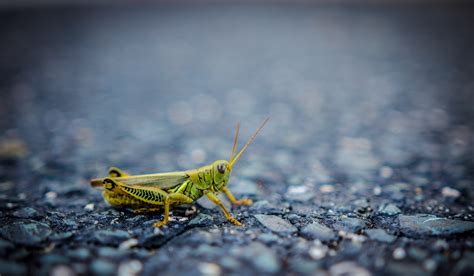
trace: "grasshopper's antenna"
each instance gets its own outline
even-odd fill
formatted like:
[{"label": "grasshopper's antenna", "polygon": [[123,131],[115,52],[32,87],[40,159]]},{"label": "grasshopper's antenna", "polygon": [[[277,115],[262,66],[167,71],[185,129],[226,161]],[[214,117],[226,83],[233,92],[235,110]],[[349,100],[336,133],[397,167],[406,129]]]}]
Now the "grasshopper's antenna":
[{"label": "grasshopper's antenna", "polygon": [[238,160],[246,149],[253,141],[262,128],[263,128],[270,118],[266,118],[261,125],[255,132],[243,147],[235,157],[235,158],[232,159],[230,163],[230,168],[232,168],[233,164]]},{"label": "grasshopper's antenna", "polygon": [[238,136],[239,135],[240,123],[237,123],[235,135],[234,140],[233,148],[230,156],[229,163],[231,163],[233,159],[237,146]]}]

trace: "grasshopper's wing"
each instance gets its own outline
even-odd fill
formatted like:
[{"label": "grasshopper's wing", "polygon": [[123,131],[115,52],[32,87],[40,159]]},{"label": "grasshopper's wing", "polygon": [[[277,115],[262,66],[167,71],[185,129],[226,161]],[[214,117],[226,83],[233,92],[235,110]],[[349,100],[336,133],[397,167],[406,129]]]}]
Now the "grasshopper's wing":
[{"label": "grasshopper's wing", "polygon": [[113,178],[116,180],[128,186],[155,187],[163,189],[168,189],[176,186],[186,181],[189,177],[184,170],[177,172],[173,172],[154,174],[138,175],[119,177]]}]

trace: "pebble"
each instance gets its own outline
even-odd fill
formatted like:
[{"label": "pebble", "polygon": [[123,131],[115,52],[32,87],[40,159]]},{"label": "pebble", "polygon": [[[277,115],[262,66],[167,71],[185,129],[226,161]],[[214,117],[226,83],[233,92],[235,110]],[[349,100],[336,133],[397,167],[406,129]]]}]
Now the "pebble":
[{"label": "pebble", "polygon": [[313,246],[311,246],[308,252],[309,256],[315,260],[319,260],[325,257],[328,252],[329,252],[329,248],[325,245],[324,245],[318,240],[316,240]]},{"label": "pebble", "polygon": [[108,247],[102,247],[98,248],[97,252],[99,256],[109,259],[119,259],[127,255],[127,252],[123,250],[120,250],[114,247],[110,247],[106,246]]},{"label": "pebble", "polygon": [[274,232],[281,234],[292,234],[298,231],[298,229],[290,223],[287,221],[277,216],[273,215],[269,215],[259,214],[253,216],[264,226]]},{"label": "pebble", "polygon": [[272,233],[263,233],[257,236],[257,240],[258,240],[268,245],[269,244],[277,243],[277,242],[282,239],[278,236]]},{"label": "pebble", "polygon": [[203,226],[208,225],[213,223],[213,217],[209,215],[202,213],[201,213],[197,215],[197,216],[190,220],[190,221],[188,224],[188,225],[193,226]]},{"label": "pebble", "polygon": [[95,206],[94,205],[93,203],[91,203],[87,204],[84,208],[84,210],[89,211],[93,211]]},{"label": "pebble", "polygon": [[335,240],[337,237],[333,230],[330,228],[318,222],[314,222],[302,228],[300,232],[302,236],[308,239],[317,239],[323,241],[328,241]]},{"label": "pebble", "polygon": [[14,217],[28,219],[32,219],[40,217],[40,216],[39,212],[35,209],[30,207],[24,207],[13,212],[12,214]]},{"label": "pebble", "polygon": [[364,268],[359,266],[354,262],[349,261],[345,261],[333,265],[329,268],[329,272],[331,276],[343,276],[347,275],[358,276],[370,276],[371,274],[369,271]]},{"label": "pebble", "polygon": [[474,230],[474,222],[450,219],[439,217],[433,215],[427,214],[418,214],[414,215],[399,215],[400,228],[401,232],[408,236],[412,236],[416,237],[425,235],[434,236],[448,236],[450,235],[466,233]]},{"label": "pebble", "polygon": [[130,234],[128,232],[121,230],[98,230],[100,231],[96,231],[93,235],[94,239],[101,244],[108,245],[118,245],[122,242],[130,238]]},{"label": "pebble", "polygon": [[66,265],[58,265],[53,268],[50,275],[53,276],[75,276],[76,274],[71,267],[70,267]]},{"label": "pebble", "polygon": [[343,230],[348,232],[352,232],[354,233],[359,231],[365,228],[367,226],[366,225],[365,221],[361,220],[361,219],[344,216],[341,216],[337,222],[333,225],[334,229],[339,230]]},{"label": "pebble", "polygon": [[92,272],[93,272],[98,275],[110,275],[115,274],[115,265],[112,263],[108,261],[100,259],[99,259],[92,261],[91,268]]},{"label": "pebble", "polygon": [[275,254],[273,250],[258,242],[253,242],[245,246],[233,248],[231,251],[231,255],[242,258],[250,262],[256,269],[262,273],[270,273],[268,274],[276,273],[280,270],[281,266],[280,262],[278,258]]},{"label": "pebble", "polygon": [[402,248],[397,248],[393,251],[392,255],[395,260],[400,260],[404,258],[405,258],[406,254],[406,251]]},{"label": "pebble", "polygon": [[69,250],[66,254],[66,256],[80,260],[85,260],[89,258],[91,254],[88,248],[79,248],[77,249]]},{"label": "pebble", "polygon": [[198,270],[203,274],[201,275],[212,276],[217,276],[221,274],[221,269],[218,264],[212,263],[200,263],[198,266]]},{"label": "pebble", "polygon": [[125,241],[124,241],[119,245],[119,249],[122,250],[126,250],[138,245],[138,240],[136,239],[129,239]]},{"label": "pebble", "polygon": [[136,260],[128,260],[121,263],[120,264],[118,268],[117,275],[120,276],[130,276],[139,275],[139,274],[143,268],[143,264],[140,261]]},{"label": "pebble", "polygon": [[0,229],[0,235],[9,240],[15,243],[24,245],[33,246],[37,246],[44,241],[50,236],[52,232],[51,228],[47,224],[38,222],[31,221],[29,222],[15,222],[11,224],[4,226]]},{"label": "pebble", "polygon": [[389,243],[393,243],[396,239],[398,237],[388,234],[385,230],[381,229],[366,229],[364,232],[370,239],[382,242]]},{"label": "pebble", "polygon": [[319,189],[321,193],[332,193],[335,189],[333,185],[321,185]]},{"label": "pebble", "polygon": [[461,195],[460,191],[457,190],[449,187],[443,187],[442,190],[442,195],[445,197],[457,198],[458,197]]},{"label": "pebble", "polygon": [[401,210],[395,205],[390,203],[390,204],[381,205],[378,210],[378,213],[381,214],[389,216],[393,216],[401,213]]}]

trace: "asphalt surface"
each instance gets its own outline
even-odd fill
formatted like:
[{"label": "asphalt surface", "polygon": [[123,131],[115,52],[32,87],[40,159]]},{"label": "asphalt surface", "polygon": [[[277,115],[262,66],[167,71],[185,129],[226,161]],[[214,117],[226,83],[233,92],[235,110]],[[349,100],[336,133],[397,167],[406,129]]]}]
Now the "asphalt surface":
[{"label": "asphalt surface", "polygon": [[[474,109],[473,105],[474,73],[474,6],[464,5],[271,5],[168,5],[137,7],[131,6],[0,10],[0,274],[71,275],[79,274],[160,275],[286,274],[301,275],[473,275],[474,269],[474,177]],[[229,157],[235,124],[241,122],[241,143],[246,140],[265,117],[272,118],[234,169],[229,188],[238,196],[252,198],[255,204],[231,209],[233,214],[243,223],[242,227],[231,225],[211,203],[203,199],[192,205],[175,208],[168,227],[156,231],[151,225],[162,217],[160,213],[135,214],[129,210],[111,208],[103,200],[100,192],[89,187],[89,179],[106,175],[108,167],[115,166],[133,174],[190,169]]]}]

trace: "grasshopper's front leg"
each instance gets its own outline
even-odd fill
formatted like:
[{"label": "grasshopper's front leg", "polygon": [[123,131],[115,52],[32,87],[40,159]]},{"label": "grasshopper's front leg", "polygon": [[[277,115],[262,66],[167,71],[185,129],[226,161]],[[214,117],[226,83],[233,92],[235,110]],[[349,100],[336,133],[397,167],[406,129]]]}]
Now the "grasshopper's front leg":
[{"label": "grasshopper's front leg", "polygon": [[178,193],[171,193],[166,196],[164,204],[165,209],[164,210],[164,217],[163,221],[156,222],[153,226],[157,228],[159,228],[167,224],[168,224],[169,216],[169,212],[170,204],[173,203],[178,205],[185,204],[189,204],[193,202],[193,199],[185,195]]},{"label": "grasshopper's front leg", "polygon": [[245,199],[237,200],[231,192],[227,187],[223,187],[222,190],[227,196],[231,202],[232,204],[239,205],[249,205],[253,203],[254,202],[250,199]]},{"label": "grasshopper's front leg", "polygon": [[238,220],[233,217],[227,210],[221,201],[214,193],[210,192],[209,191],[206,195],[211,201],[220,207],[228,221],[240,226],[241,224]]}]

